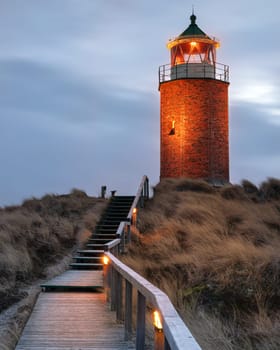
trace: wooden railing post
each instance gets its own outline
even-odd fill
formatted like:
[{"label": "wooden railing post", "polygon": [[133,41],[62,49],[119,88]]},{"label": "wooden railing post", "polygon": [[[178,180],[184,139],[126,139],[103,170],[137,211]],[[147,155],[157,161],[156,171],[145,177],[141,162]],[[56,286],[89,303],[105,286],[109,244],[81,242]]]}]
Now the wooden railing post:
[{"label": "wooden railing post", "polygon": [[125,232],[123,228],[123,231],[122,231],[120,239],[121,239],[120,248],[120,252],[123,253],[124,253],[125,249]]},{"label": "wooden railing post", "polygon": [[104,264],[103,267],[103,271],[104,287],[106,298],[107,303],[109,300],[110,281],[110,273],[111,265],[107,264],[108,265]]},{"label": "wooden railing post", "polygon": [[165,339],[164,334],[162,330],[155,329],[154,332],[154,350],[165,350]]},{"label": "wooden railing post", "polygon": [[123,280],[122,276],[116,270],[116,315],[117,321],[123,321],[123,287],[122,289]]},{"label": "wooden railing post", "polygon": [[155,329],[154,332],[154,350],[171,350],[171,349],[167,340],[165,336],[163,331],[161,330]]},{"label": "wooden railing post", "polygon": [[112,250],[113,254],[117,257],[119,254],[119,250],[120,248],[118,244],[117,246],[115,246]]},{"label": "wooden railing post", "polygon": [[145,182],[144,188],[145,194],[144,194],[146,201],[149,197],[149,182],[148,177]]},{"label": "wooden railing post", "polygon": [[141,192],[140,201],[140,207],[143,208],[144,206],[144,186]]},{"label": "wooden railing post", "polygon": [[125,340],[130,340],[132,337],[132,284],[127,280],[125,280],[125,324],[124,322],[125,330]]},{"label": "wooden railing post", "polygon": [[111,311],[116,311],[116,273],[117,273],[113,267],[112,266],[111,273],[111,305]]},{"label": "wooden railing post", "polygon": [[130,223],[127,223],[126,226],[126,231],[127,243],[130,243],[131,241],[131,234],[130,225],[131,227]]},{"label": "wooden railing post", "polygon": [[145,344],[145,323],[146,303],[146,299],[138,290],[137,297],[137,316],[136,335],[136,350],[144,350]]}]

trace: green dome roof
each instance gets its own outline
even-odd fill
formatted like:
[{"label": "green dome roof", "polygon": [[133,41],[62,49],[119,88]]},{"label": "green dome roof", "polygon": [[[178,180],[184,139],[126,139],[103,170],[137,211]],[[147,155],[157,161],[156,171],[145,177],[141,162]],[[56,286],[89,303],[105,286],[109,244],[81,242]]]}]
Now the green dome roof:
[{"label": "green dome roof", "polygon": [[196,17],[193,13],[190,17],[191,23],[185,31],[180,34],[178,38],[183,37],[201,37],[210,39],[207,34],[206,34],[197,26],[196,21]]}]

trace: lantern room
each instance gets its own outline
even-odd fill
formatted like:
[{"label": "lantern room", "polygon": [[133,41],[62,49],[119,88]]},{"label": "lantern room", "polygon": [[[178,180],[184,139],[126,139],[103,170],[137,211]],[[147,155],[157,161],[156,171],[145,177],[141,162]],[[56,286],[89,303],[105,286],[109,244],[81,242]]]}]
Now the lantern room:
[{"label": "lantern room", "polygon": [[161,66],[159,72],[160,83],[169,80],[184,78],[211,78],[228,81],[229,72],[228,71],[228,66],[223,65],[216,62],[216,49],[220,47],[220,44],[218,40],[209,36],[199,28],[196,22],[196,17],[193,13],[190,17],[191,22],[187,29],[174,39],[169,40],[166,47],[170,50],[171,56],[171,61],[169,65]]},{"label": "lantern room", "polygon": [[191,23],[187,29],[175,39],[168,42],[167,46],[171,51],[171,66],[186,63],[204,63],[214,65],[216,61],[216,48],[220,47],[217,40],[211,38],[207,35],[197,26],[196,21],[196,17],[193,13],[190,18]]}]

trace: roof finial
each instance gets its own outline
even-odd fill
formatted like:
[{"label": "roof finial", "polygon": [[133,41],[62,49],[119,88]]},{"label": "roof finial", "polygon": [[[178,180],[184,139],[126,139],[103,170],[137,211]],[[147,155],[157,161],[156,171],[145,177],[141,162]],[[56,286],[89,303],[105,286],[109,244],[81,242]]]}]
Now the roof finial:
[{"label": "roof finial", "polygon": [[190,16],[191,24],[194,25],[196,21],[196,17],[194,13],[194,5],[192,5],[192,15]]}]

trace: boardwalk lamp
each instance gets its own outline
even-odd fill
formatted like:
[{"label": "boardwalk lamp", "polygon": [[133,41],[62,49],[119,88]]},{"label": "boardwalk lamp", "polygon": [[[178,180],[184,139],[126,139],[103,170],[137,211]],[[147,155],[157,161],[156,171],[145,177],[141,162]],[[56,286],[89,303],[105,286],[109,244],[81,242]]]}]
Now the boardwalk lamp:
[{"label": "boardwalk lamp", "polygon": [[134,208],[133,211],[132,220],[131,221],[133,222],[130,222],[134,225],[136,225],[137,217],[137,208]]},{"label": "boardwalk lamp", "polygon": [[163,330],[162,322],[160,313],[158,312],[160,311],[154,311],[153,314],[154,335],[154,349],[157,350],[161,350],[166,348],[165,345],[165,336]]},{"label": "boardwalk lamp", "polygon": [[109,263],[109,258],[107,256],[103,256],[103,263],[104,265],[108,265]]},{"label": "boardwalk lamp", "polygon": [[161,320],[161,317],[158,311],[154,311],[153,314],[153,323],[155,330],[160,331],[158,332],[162,332],[163,328]]}]

